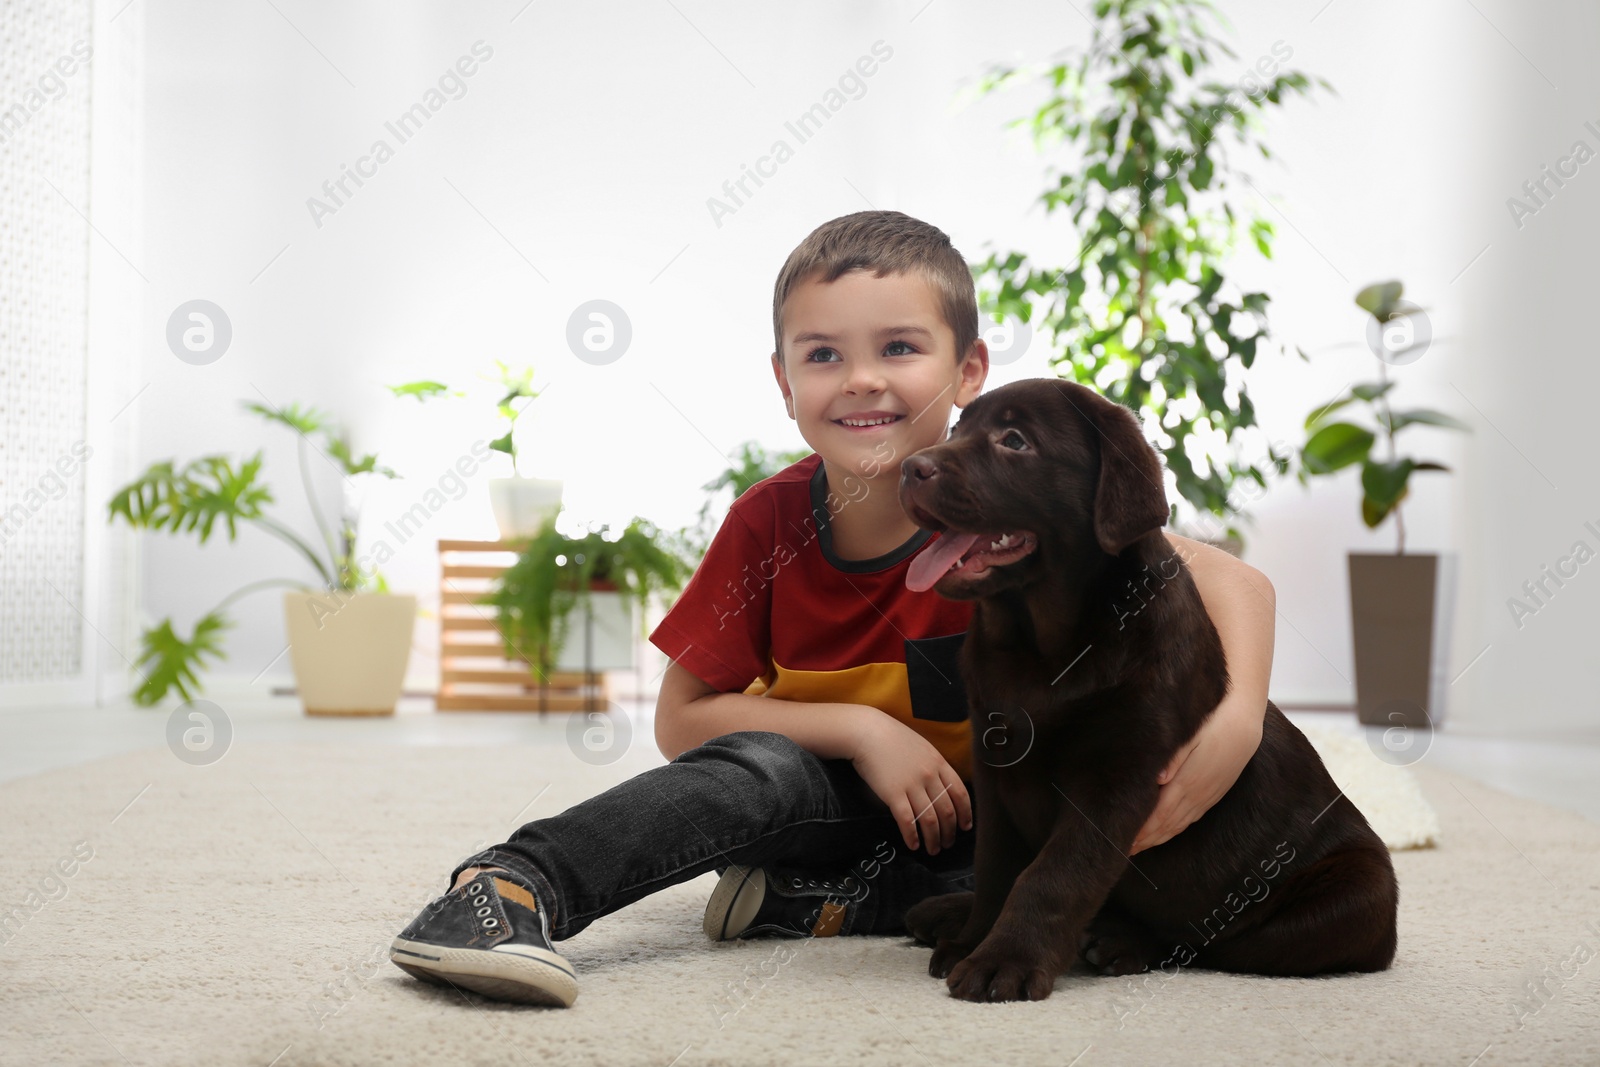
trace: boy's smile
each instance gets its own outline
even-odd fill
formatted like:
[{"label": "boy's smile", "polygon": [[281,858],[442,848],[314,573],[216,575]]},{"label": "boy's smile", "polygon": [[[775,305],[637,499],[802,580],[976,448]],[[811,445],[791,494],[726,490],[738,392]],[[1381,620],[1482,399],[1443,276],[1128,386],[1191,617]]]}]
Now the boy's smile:
[{"label": "boy's smile", "polygon": [[774,373],[803,437],[827,464],[830,484],[847,475],[898,482],[900,462],[914,452],[944,440],[951,406],[963,407],[980,393],[988,365],[986,345],[978,340],[965,361],[957,362],[954,335],[941,316],[932,285],[917,272],[880,277],[856,269],[827,284],[810,277],[793,288],[783,308],[784,352],[773,354]]}]

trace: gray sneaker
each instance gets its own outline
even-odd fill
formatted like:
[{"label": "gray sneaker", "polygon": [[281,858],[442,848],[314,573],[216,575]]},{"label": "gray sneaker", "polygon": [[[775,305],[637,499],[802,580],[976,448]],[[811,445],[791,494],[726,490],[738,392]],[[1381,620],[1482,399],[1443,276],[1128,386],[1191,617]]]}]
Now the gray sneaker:
[{"label": "gray sneaker", "polygon": [[851,931],[860,902],[868,893],[867,885],[851,873],[826,875],[794,868],[763,868],[732,865],[724,871],[708,902],[703,921],[704,932],[713,941],[769,936],[797,938],[834,936]]},{"label": "gray sneaker", "polygon": [[426,982],[463,988],[497,999],[534,1004],[569,1007],[578,994],[572,965],[552,948],[547,919],[531,885],[519,875],[503,870],[480,871],[471,881],[438,897],[404,928],[391,944],[390,958],[399,968]]}]

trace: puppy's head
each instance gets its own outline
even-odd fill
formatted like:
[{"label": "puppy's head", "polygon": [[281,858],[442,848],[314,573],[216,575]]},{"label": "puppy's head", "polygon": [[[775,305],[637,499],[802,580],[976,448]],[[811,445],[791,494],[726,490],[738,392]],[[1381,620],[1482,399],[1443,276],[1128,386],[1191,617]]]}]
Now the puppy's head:
[{"label": "puppy's head", "polygon": [[931,588],[951,599],[975,599],[1032,583],[1049,570],[1084,564],[1087,553],[1115,555],[1168,520],[1160,462],[1131,411],[1076,383],[1049,377],[1013,382],[980,396],[967,406],[947,442],[918,451],[903,461],[899,493],[903,509],[917,525],[942,533],[937,542],[913,561],[906,584],[915,591]]}]

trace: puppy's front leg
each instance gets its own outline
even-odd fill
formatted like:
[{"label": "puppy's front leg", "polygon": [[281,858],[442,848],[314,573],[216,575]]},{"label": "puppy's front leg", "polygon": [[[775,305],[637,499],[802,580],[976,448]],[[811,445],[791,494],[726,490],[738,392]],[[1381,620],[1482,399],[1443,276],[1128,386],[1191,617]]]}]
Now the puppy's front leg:
[{"label": "puppy's front leg", "polygon": [[1050,995],[1056,977],[1069,969],[1077,957],[1083,933],[1131,861],[1126,854],[1155,799],[1101,794],[1095,798],[1080,788],[1063,795],[1054,829],[1034,861],[1018,876],[992,929],[976,948],[952,968],[946,981],[954,997],[975,1001],[1040,1000]]},{"label": "puppy's front leg", "polygon": [[959,937],[940,940],[930,961],[929,975],[944,979],[953,967],[973,951],[987,936],[999,916],[1017,878],[1031,860],[1031,851],[1009,817],[995,787],[994,775],[1005,772],[980,763],[974,770],[974,784],[977,792],[976,837],[974,861],[975,885],[972,909]]}]

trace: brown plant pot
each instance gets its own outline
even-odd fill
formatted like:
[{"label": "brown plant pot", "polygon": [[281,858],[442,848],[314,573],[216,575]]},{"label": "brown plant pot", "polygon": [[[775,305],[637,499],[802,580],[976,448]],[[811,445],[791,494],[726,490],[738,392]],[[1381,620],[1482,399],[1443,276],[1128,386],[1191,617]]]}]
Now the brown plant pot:
[{"label": "brown plant pot", "polygon": [[1356,689],[1359,722],[1369,725],[1431,728],[1437,724],[1440,709],[1433,706],[1437,614],[1435,606],[1439,591],[1439,556],[1431,553],[1406,554],[1349,552],[1348,557]]}]

